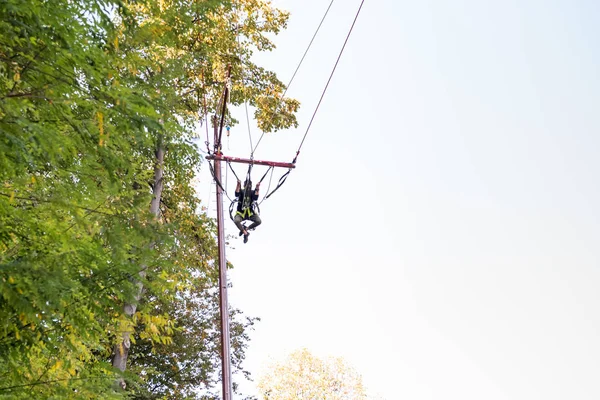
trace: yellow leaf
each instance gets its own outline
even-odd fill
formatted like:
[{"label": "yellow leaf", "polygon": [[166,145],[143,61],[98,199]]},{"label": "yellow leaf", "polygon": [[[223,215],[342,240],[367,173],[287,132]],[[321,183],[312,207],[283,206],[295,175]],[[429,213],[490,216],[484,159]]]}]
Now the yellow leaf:
[{"label": "yellow leaf", "polygon": [[9,199],[9,203],[13,204],[12,203],[14,202],[15,193],[16,192],[12,191]]},{"label": "yellow leaf", "polygon": [[63,361],[61,360],[57,360],[56,364],[55,364],[50,368],[50,372],[53,372],[61,368],[63,364]]},{"label": "yellow leaf", "polygon": [[103,115],[101,112],[97,112],[97,116],[99,129],[100,134],[99,141],[99,146],[103,146],[104,142],[104,137],[103,139],[104,134],[103,121]]},{"label": "yellow leaf", "polygon": [[15,282],[14,278],[11,276],[8,277],[8,281],[10,284],[14,284]]},{"label": "yellow leaf", "polygon": [[13,75],[13,80],[16,82],[20,81],[20,74],[19,72],[15,72],[14,77]]}]

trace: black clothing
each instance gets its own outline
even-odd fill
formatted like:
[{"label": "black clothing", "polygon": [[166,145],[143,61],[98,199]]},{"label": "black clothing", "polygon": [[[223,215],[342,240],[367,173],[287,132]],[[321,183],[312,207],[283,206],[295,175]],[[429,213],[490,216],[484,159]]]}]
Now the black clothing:
[{"label": "black clothing", "polygon": [[238,199],[237,212],[245,218],[255,214],[254,204],[253,203],[258,200],[259,196],[256,194],[256,190],[252,190],[246,193],[244,197],[244,190],[235,191],[235,195]]}]

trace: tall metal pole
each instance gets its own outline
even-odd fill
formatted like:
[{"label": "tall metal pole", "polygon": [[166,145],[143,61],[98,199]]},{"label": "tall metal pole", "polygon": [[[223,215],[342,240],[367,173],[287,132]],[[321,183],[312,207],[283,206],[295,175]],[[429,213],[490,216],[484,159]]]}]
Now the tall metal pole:
[{"label": "tall metal pole", "polygon": [[[230,349],[230,332],[228,306],[227,287],[227,266],[225,252],[224,218],[223,201],[223,192],[221,186],[217,182],[216,187],[217,207],[218,246],[219,254],[219,285],[220,303],[221,325],[221,345],[222,367],[222,386],[223,400],[232,400],[231,370]],[[216,115],[213,119],[215,142],[217,145],[216,153],[217,157],[214,161],[214,169],[215,177],[218,182],[222,182],[221,177],[221,162],[219,158],[221,154],[220,146],[218,146],[219,126]]]}]

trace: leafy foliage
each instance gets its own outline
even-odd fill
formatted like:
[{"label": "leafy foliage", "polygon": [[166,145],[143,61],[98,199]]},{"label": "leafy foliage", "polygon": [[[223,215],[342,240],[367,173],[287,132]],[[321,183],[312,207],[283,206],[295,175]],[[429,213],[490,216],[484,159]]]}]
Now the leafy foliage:
[{"label": "leafy foliage", "polygon": [[[217,301],[213,290],[216,286],[214,222],[196,214],[198,208],[191,182],[200,159],[189,140],[202,117],[216,111],[227,63],[233,67],[232,103],[250,102],[256,106],[259,123],[269,131],[295,125],[296,100],[278,99],[285,88],[275,75],[249,62],[252,50],[270,50],[273,46],[266,36],[284,27],[288,15],[271,7],[268,1],[249,0],[189,2],[176,1],[64,0],[0,0],[0,398],[119,398],[130,395],[142,398],[149,393],[192,395],[195,389],[213,390],[217,355],[215,340]],[[122,332],[134,332],[133,354],[127,379],[133,384],[127,394],[113,386],[120,373],[109,363]],[[232,329],[235,367],[240,370],[248,333],[255,319],[240,319]],[[159,218],[149,210],[157,186],[162,187]],[[126,304],[136,304],[137,310],[132,319],[123,310]],[[144,295],[138,305],[135,299],[142,284]],[[166,151],[164,163],[157,160],[158,151]],[[156,181],[157,169],[165,174]],[[158,393],[149,385],[160,385]]]},{"label": "leafy foliage", "polygon": [[367,399],[360,375],[341,358],[320,359],[305,349],[293,352],[284,361],[273,363],[264,375],[260,377],[258,387],[263,399],[276,400],[313,399],[352,400]]}]

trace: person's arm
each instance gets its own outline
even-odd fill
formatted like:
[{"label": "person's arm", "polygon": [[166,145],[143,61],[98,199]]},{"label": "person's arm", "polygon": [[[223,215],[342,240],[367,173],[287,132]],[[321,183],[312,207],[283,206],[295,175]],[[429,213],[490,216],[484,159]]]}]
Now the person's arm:
[{"label": "person's arm", "polygon": [[241,189],[241,183],[239,179],[237,182],[237,183],[235,191],[235,196],[239,196]]},{"label": "person's arm", "polygon": [[254,197],[256,197],[252,200],[258,200],[259,195],[259,191],[260,183],[257,183],[255,188]]}]

